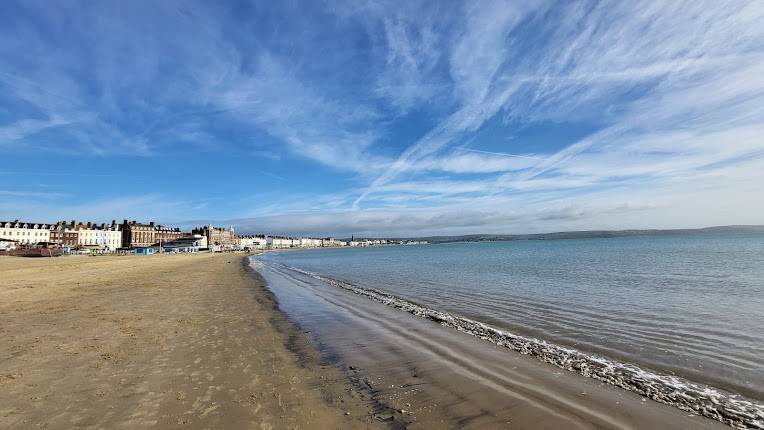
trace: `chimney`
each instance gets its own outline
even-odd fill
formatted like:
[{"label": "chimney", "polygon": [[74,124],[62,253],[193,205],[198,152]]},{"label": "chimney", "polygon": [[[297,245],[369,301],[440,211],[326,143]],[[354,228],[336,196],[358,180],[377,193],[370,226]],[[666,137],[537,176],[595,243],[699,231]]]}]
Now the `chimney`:
[{"label": "chimney", "polygon": [[155,225],[155,223],[156,222],[152,221],[148,224],[152,227],[156,226]]},{"label": "chimney", "polygon": [[126,225],[128,224],[128,220],[126,219],[124,219],[123,224]]}]

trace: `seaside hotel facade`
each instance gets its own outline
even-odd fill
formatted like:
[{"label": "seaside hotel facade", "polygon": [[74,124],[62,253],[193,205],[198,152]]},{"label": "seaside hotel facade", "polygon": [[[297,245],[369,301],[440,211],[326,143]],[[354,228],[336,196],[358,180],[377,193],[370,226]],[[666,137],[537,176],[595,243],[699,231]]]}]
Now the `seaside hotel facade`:
[{"label": "seaside hotel facade", "polygon": [[173,228],[157,225],[152,221],[147,224],[125,219],[119,227],[121,234],[123,247],[131,248],[148,247],[165,242],[170,242],[182,238],[185,234],[178,228]]},{"label": "seaside hotel facade", "polygon": [[206,226],[194,228],[191,233],[207,237],[208,246],[220,246],[225,248],[238,245],[238,239],[232,226],[230,229],[215,227],[209,225]]}]

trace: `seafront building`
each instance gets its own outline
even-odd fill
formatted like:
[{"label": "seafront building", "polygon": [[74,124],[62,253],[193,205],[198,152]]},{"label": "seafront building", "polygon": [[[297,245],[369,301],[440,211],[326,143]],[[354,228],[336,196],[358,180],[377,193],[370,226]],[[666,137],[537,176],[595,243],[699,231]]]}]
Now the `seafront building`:
[{"label": "seafront building", "polygon": [[321,246],[324,247],[336,247],[347,246],[347,242],[342,241],[329,237],[327,238],[321,239]]},{"label": "seafront building", "polygon": [[228,229],[220,227],[215,227],[211,225],[200,227],[192,229],[192,234],[198,234],[207,237],[208,246],[219,246],[225,249],[231,248],[239,244],[233,228],[233,227]]},{"label": "seafront building", "polygon": [[[50,234],[50,242],[55,243],[63,247],[70,248],[76,248],[79,243],[79,234],[76,228],[76,221],[72,220],[70,224],[65,221],[62,221],[55,224],[51,227]],[[120,237],[120,245],[121,243],[121,235]]]},{"label": "seafront building", "polygon": [[14,240],[21,245],[33,245],[42,242],[50,242],[51,225],[43,223],[34,223],[22,222],[18,220],[12,221],[0,221],[0,239],[9,239]]},{"label": "seafront building", "polygon": [[320,247],[322,246],[322,241],[321,239],[309,238],[299,238],[299,247],[303,248]]},{"label": "seafront building", "polygon": [[157,226],[155,235],[156,243],[162,244],[162,243],[171,241],[176,240],[182,238],[186,234],[181,231],[180,228],[174,227],[167,227],[160,225]]},{"label": "seafront building", "polygon": [[155,227],[153,222],[148,224],[138,223],[135,221],[128,222],[126,218],[120,226],[120,229],[122,233],[122,242],[123,246],[128,248],[145,247],[153,245],[155,243]]},{"label": "seafront building", "polygon": [[273,249],[292,248],[292,242],[291,238],[276,236],[268,236],[266,240],[266,245],[268,249]]},{"label": "seafront building", "polygon": [[161,247],[163,252],[176,253],[174,252],[190,253],[199,252],[200,250],[208,248],[207,238],[208,237],[196,234],[185,236],[178,239],[163,243]]},{"label": "seafront building", "polygon": [[80,224],[75,228],[77,235],[77,244],[81,248],[86,248],[112,252],[122,247],[122,233],[114,220],[110,225],[103,224],[97,225],[90,222],[86,224]]},{"label": "seafront building", "polygon": [[129,248],[147,247],[164,242],[168,242],[179,239],[185,235],[179,228],[174,228],[157,225],[152,221],[147,224],[134,221],[127,222],[126,218],[119,227],[122,235],[122,246]]},{"label": "seafront building", "polygon": [[267,249],[267,239],[265,235],[246,235],[244,236],[238,236],[238,245],[243,249]]}]

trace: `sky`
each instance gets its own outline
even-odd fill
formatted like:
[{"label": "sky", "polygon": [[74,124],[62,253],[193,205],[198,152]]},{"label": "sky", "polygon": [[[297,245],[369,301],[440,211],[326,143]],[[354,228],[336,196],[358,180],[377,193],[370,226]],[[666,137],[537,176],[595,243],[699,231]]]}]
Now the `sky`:
[{"label": "sky", "polygon": [[187,227],[210,223],[235,226],[239,232],[278,234],[389,236],[483,233],[522,233],[593,229],[682,228],[738,224],[764,224],[764,7],[762,1],[441,1],[128,1],[10,1],[2,2],[0,32],[0,219],[51,222],[61,219],[106,222],[128,218]]}]

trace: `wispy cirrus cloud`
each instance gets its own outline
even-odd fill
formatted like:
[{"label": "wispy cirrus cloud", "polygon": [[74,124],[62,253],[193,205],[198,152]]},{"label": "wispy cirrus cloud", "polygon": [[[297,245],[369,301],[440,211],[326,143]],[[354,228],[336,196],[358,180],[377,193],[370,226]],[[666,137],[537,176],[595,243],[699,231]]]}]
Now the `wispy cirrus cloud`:
[{"label": "wispy cirrus cloud", "polygon": [[[545,5],[518,13],[501,15],[484,4],[477,12],[467,8],[464,38],[452,47],[451,67],[455,90],[464,96],[462,106],[406,151],[358,197],[356,206],[399,176],[409,174],[439,158],[444,165],[461,157],[454,154],[433,155],[450,145],[457,145],[464,136],[501,112],[505,121],[518,124],[599,116],[606,124],[601,130],[554,153],[543,154],[535,163],[510,167],[485,191],[491,195],[558,186],[562,189],[606,186],[615,179],[634,178],[636,188],[646,177],[676,175],[745,157],[760,157],[764,142],[757,136],[762,119],[762,30],[751,23],[762,14],[762,8],[750,3],[734,9],[721,4],[663,5],[638,2],[614,5],[592,5],[577,3],[551,9]],[[479,173],[488,171],[490,163],[474,164],[474,168],[457,169],[457,173]],[[539,42],[526,40],[518,32],[523,28],[536,30]],[[541,16],[566,17],[549,25],[539,20]],[[470,21],[485,29],[470,37]],[[529,44],[535,49],[512,49]],[[472,101],[481,102],[477,109]]]},{"label": "wispy cirrus cloud", "polygon": [[441,156],[436,156],[424,158],[415,162],[408,170],[424,170],[441,171],[455,173],[489,173],[515,171],[520,170],[527,169],[535,165],[542,158],[531,155],[505,154],[500,153],[480,151],[476,152],[461,150],[457,150]]},{"label": "wispy cirrus cloud", "polygon": [[404,112],[422,103],[429,103],[442,91],[448,87],[438,77],[436,67],[441,59],[442,54],[438,46],[444,36],[437,31],[435,15],[418,13],[422,9],[415,11],[398,10],[389,15],[383,9],[381,19],[387,45],[387,52],[384,72],[377,77],[376,93],[381,96],[390,100],[392,105]]},{"label": "wispy cirrus cloud", "polygon": [[507,85],[497,88],[495,84],[496,73],[507,59],[508,51],[507,39],[512,29],[528,15],[538,5],[530,3],[521,7],[503,2],[489,2],[481,5],[473,4],[464,8],[465,19],[461,24],[459,35],[448,48],[450,52],[450,74],[453,80],[452,91],[457,101],[458,109],[452,113],[415,143],[407,148],[390,166],[386,171],[376,178],[354,203],[354,208],[378,187],[394,179],[422,158],[431,155],[445,146],[453,143],[467,132],[476,130],[499,110],[516,88],[514,84]]},{"label": "wispy cirrus cloud", "polygon": [[[66,137],[68,149],[100,154],[137,154],[152,155],[177,144],[192,145],[199,150],[213,151],[227,146],[228,132],[214,127],[222,119],[231,127],[252,134],[259,130],[269,133],[295,154],[333,167],[355,171],[364,169],[358,166],[371,161],[378,162],[381,157],[366,152],[380,133],[368,124],[380,120],[373,106],[327,94],[302,82],[299,69],[263,47],[256,50],[247,50],[239,39],[232,39],[226,33],[227,17],[224,11],[199,5],[195,9],[174,1],[153,8],[128,5],[126,15],[114,14],[108,4],[98,5],[83,15],[62,5],[29,4],[26,13],[54,20],[53,15],[59,13],[68,19],[75,37],[88,37],[92,43],[88,48],[47,39],[41,26],[15,25],[16,34],[0,47],[0,51],[18,58],[18,43],[30,44],[38,52],[63,51],[58,55],[36,59],[31,74],[21,67],[32,58],[0,66],[0,79],[14,94],[16,103],[23,102],[32,107],[40,119],[20,118],[0,126],[0,136],[8,143],[59,125],[58,135]],[[140,33],[128,29],[136,20],[140,20]]]},{"label": "wispy cirrus cloud", "polygon": [[371,108],[361,105],[346,104],[324,96],[301,83],[280,61],[266,53],[254,59],[254,71],[250,74],[233,73],[215,82],[201,82],[207,101],[244,121],[253,122],[288,145],[294,153],[320,162],[334,168],[353,171],[373,169],[376,164],[386,162],[382,158],[366,151],[378,140],[379,133],[372,125],[380,119],[378,114]]}]

